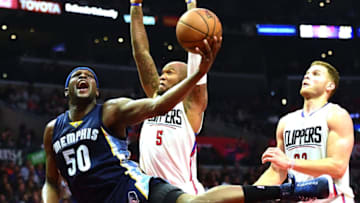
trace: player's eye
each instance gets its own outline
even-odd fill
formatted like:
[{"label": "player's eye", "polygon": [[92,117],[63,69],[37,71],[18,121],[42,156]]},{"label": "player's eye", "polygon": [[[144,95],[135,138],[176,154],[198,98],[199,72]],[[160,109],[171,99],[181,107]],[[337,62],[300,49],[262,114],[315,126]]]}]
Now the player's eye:
[{"label": "player's eye", "polygon": [[76,73],[72,75],[72,78],[78,77],[81,73]]},{"label": "player's eye", "polygon": [[86,73],[87,77],[93,78],[95,77],[91,74],[87,74]]}]

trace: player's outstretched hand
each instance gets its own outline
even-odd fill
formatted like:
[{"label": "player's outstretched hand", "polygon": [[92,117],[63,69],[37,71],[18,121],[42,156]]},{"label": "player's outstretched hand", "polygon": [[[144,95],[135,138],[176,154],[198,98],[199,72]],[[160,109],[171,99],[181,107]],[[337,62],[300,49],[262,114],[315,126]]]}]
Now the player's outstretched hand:
[{"label": "player's outstretched hand", "polygon": [[203,73],[207,73],[212,65],[215,59],[217,54],[221,47],[222,41],[222,37],[219,38],[215,36],[214,36],[212,41],[211,39],[211,44],[208,43],[210,42],[206,39],[203,40],[204,45],[205,45],[203,49],[201,49],[198,47],[195,48],[196,53],[201,55],[202,57],[202,59],[199,67],[199,71],[200,71]]}]

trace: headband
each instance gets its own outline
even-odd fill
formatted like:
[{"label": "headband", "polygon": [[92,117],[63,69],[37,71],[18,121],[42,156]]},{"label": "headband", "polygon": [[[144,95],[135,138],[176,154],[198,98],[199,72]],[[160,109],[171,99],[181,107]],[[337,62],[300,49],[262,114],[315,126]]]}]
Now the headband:
[{"label": "headband", "polygon": [[68,88],[70,79],[73,73],[79,70],[86,70],[90,71],[93,75],[96,81],[96,84],[99,89],[99,84],[97,76],[93,70],[88,67],[78,67],[74,69],[73,69],[67,77],[66,80],[65,84],[65,88]]}]

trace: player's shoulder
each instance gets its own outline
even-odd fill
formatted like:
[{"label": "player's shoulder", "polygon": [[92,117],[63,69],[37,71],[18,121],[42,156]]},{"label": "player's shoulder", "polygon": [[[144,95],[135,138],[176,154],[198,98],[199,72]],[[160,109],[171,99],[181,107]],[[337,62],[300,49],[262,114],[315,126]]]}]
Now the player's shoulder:
[{"label": "player's shoulder", "polygon": [[280,122],[286,122],[300,116],[301,118],[301,115],[302,109],[297,109],[297,110],[287,113],[283,116],[280,118]]},{"label": "player's shoulder", "polygon": [[107,117],[108,116],[116,116],[120,114],[124,110],[126,106],[129,102],[133,101],[132,99],[124,97],[120,97],[118,98],[110,99],[105,102],[104,101],[103,107],[103,111],[102,109],[103,116]]},{"label": "player's shoulder", "polygon": [[338,104],[333,103],[329,103],[328,112],[328,118],[335,118],[333,117],[338,118],[348,117],[350,116],[348,111],[343,107]]},{"label": "player's shoulder", "polygon": [[53,136],[54,129],[56,124],[56,120],[58,119],[54,119],[50,121],[49,121],[46,126],[44,132],[44,139],[47,140],[51,140]]},{"label": "player's shoulder", "polygon": [[297,110],[286,114],[280,118],[278,124],[277,128],[277,132],[282,132],[282,130],[284,130],[287,125],[292,123],[292,122],[296,121],[298,116],[301,116],[301,110]]},{"label": "player's shoulder", "polygon": [[47,126],[52,127],[54,127],[56,123],[57,118],[55,118],[51,120],[47,123]]},{"label": "player's shoulder", "polygon": [[52,120],[47,123],[46,128],[47,129],[54,129],[56,122],[57,119],[56,118]]}]

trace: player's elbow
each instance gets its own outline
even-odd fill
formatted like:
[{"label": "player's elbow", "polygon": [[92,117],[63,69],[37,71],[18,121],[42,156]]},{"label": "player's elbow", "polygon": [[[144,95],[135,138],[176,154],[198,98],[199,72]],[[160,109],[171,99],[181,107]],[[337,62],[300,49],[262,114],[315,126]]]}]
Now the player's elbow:
[{"label": "player's elbow", "polygon": [[141,59],[141,55],[142,55],[140,51],[139,50],[134,48],[132,51],[133,57],[135,60],[140,60]]},{"label": "player's elbow", "polygon": [[134,47],[132,51],[133,56],[135,60],[140,60],[144,58],[145,56],[150,54],[147,48],[146,50],[144,47]]},{"label": "player's elbow", "polygon": [[341,161],[337,161],[334,165],[334,167],[332,171],[332,175],[331,176],[335,179],[339,179],[346,173],[347,169],[348,163]]}]

